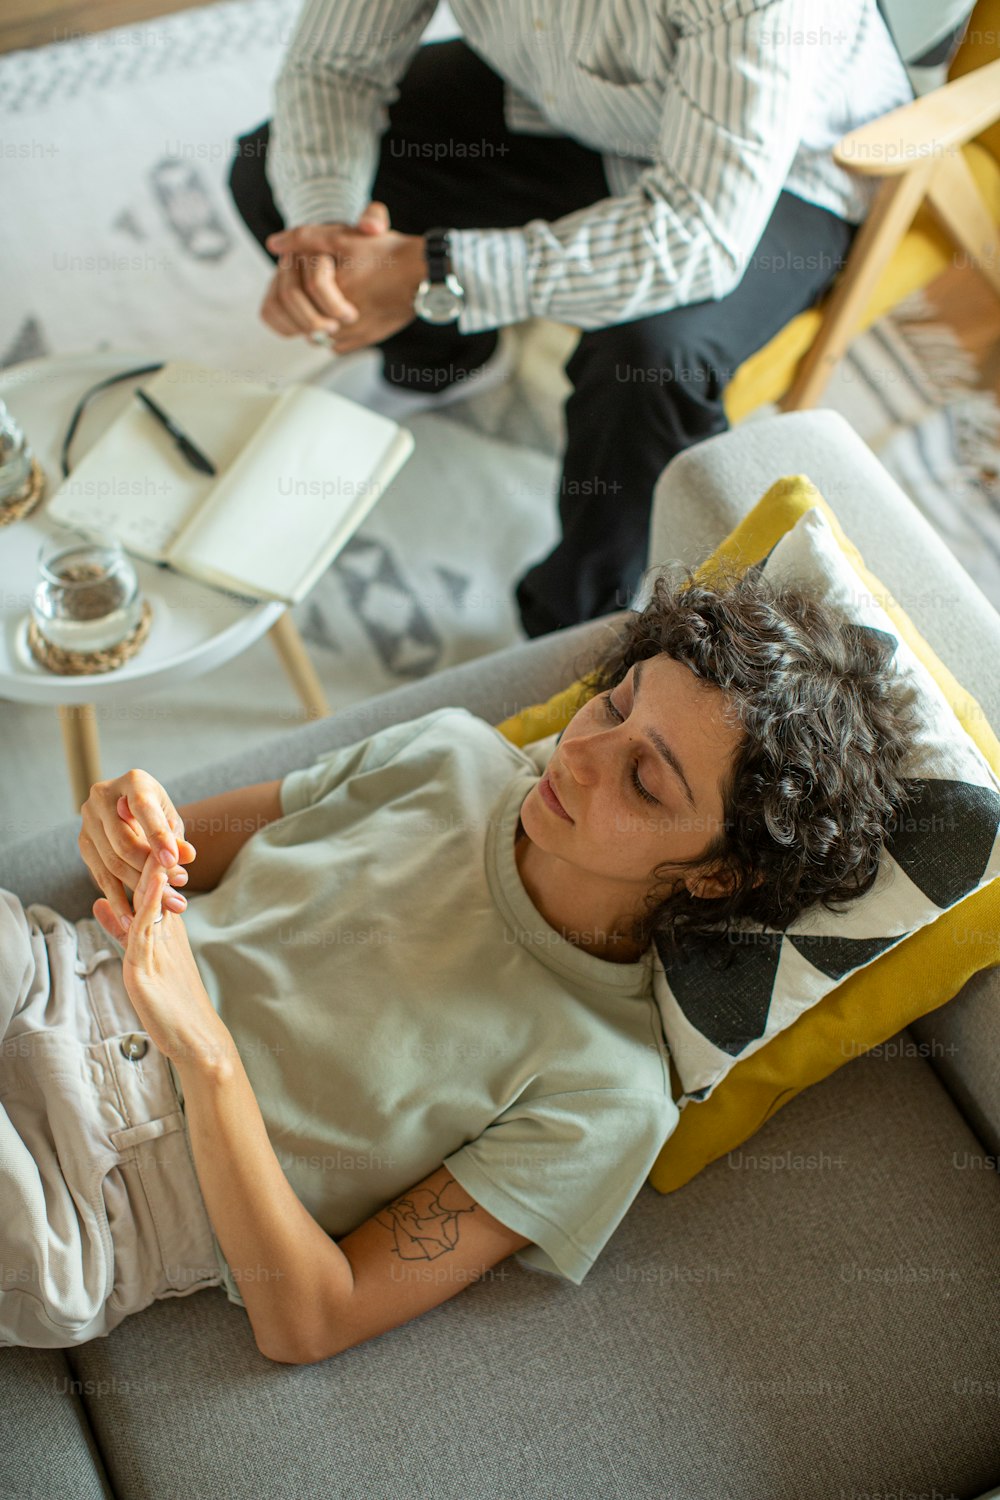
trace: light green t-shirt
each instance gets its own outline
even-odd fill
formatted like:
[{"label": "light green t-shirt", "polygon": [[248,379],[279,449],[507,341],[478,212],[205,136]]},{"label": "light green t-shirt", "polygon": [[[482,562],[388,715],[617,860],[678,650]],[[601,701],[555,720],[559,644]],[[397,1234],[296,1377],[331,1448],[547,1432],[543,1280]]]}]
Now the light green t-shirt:
[{"label": "light green t-shirt", "polygon": [[[389,727],[289,774],[280,785],[283,816],[252,835],[213,892],[191,894],[184,923],[208,993],[236,1042],[279,1161],[300,1201],[327,1232],[338,1239],[444,1164],[471,1196],[498,1220],[532,1240],[518,1260],[580,1284],[638,1192],[679,1115],[671,1096],[667,1048],[651,986],[652,950],[635,964],[614,964],[584,952],[547,924],[529,899],[516,869],[514,844],[520,806],[546,764],[557,736],[523,751],[466,709],[447,708]],[[242,1301],[219,1249],[230,1300]]]}]

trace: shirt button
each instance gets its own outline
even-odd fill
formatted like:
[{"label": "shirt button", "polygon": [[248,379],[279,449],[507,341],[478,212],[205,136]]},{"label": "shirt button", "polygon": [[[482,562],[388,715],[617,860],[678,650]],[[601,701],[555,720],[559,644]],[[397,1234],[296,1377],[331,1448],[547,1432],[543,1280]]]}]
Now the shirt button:
[{"label": "shirt button", "polygon": [[148,1039],[140,1034],[132,1033],[122,1039],[120,1043],[120,1051],[130,1061],[137,1061],[144,1057],[148,1049]]},{"label": "shirt button", "polygon": [[536,18],[533,24],[537,32],[544,32],[546,28],[543,20]]}]

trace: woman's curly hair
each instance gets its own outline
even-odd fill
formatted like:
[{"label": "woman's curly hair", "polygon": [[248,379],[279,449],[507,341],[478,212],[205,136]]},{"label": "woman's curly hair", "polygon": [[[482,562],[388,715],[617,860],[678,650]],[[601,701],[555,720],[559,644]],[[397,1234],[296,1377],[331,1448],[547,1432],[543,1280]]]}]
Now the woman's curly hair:
[{"label": "woman's curly hair", "polygon": [[[689,568],[681,582],[670,581],[677,563],[657,572],[648,604],[624,624],[617,642],[586,675],[588,693],[595,695],[618,686],[634,663],[665,653],[726,694],[729,715],[744,734],[723,787],[723,826],[710,847],[695,859],[656,867],[654,891],[629,936],[644,947],[655,938],[661,953],[682,957],[699,948],[719,956],[723,968],[735,955],[727,937],[736,922],[752,921],[781,932],[808,908],[819,903],[831,911],[865,894],[876,880],[882,848],[917,787],[901,777],[915,722],[889,666],[896,645],[884,633],[853,623],[837,609],[790,585],[771,583],[755,569],[716,568],[709,581],[696,581]],[[667,895],[679,870],[706,866],[725,870],[731,883],[727,895],[695,898],[684,886]]]}]

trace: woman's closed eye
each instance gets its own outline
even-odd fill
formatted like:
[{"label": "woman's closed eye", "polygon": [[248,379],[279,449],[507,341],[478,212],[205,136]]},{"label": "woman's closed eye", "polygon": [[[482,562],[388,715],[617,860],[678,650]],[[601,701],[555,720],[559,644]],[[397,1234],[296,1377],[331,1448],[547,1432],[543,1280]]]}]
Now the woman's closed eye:
[{"label": "woman's closed eye", "polygon": [[[638,760],[634,760],[632,764],[631,779],[636,790],[641,797],[648,802],[655,804],[659,801],[643,786],[638,774]],[[610,691],[602,695],[609,717],[616,722],[624,722],[625,717],[612,702]]]}]

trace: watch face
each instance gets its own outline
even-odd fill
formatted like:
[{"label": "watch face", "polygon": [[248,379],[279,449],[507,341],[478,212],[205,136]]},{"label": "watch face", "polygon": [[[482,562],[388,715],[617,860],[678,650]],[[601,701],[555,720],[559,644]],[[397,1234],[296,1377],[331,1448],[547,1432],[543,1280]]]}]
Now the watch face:
[{"label": "watch face", "polygon": [[461,314],[463,297],[451,289],[446,282],[431,284],[421,288],[415,301],[415,309],[420,317],[432,323],[443,324],[455,321]]}]

